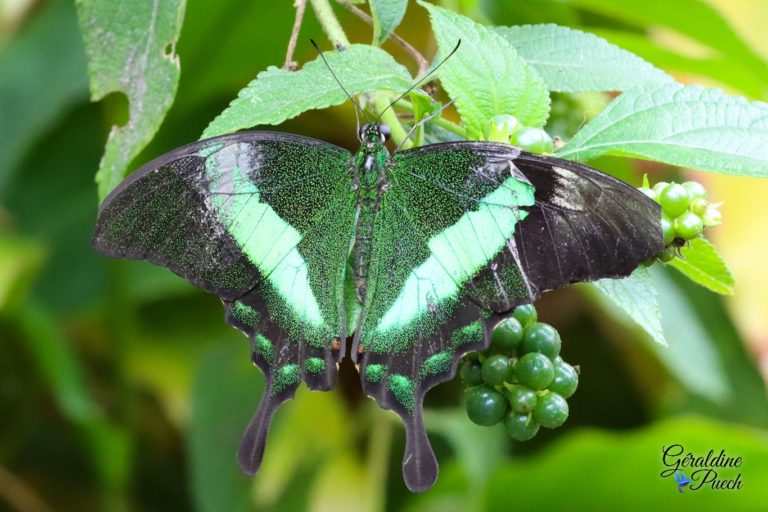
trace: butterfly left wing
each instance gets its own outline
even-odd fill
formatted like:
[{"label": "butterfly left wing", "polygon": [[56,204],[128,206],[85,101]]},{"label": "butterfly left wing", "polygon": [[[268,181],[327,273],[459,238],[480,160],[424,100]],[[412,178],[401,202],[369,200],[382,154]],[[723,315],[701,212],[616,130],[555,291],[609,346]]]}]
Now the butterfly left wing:
[{"label": "butterfly left wing", "polygon": [[382,199],[377,219],[366,301],[352,354],[357,354],[363,389],[383,407],[397,411],[405,423],[407,440],[403,464],[404,479],[411,490],[427,490],[437,478],[437,464],[421,421],[423,395],[432,387],[453,377],[460,354],[488,347],[492,327],[517,305],[533,302],[542,291],[581,281],[629,274],[639,263],[662,249],[659,206],[629,186],[593,169],[562,160],[538,157],[504,144],[466,142],[431,145],[393,155],[389,189]]},{"label": "butterfly left wing", "polygon": [[245,434],[238,455],[242,468],[253,474],[260,464],[271,418],[278,405],[291,397],[302,379],[311,389],[326,390],[333,386],[346,338],[344,275],[353,229],[355,202],[350,169],[351,155],[344,149],[309,138],[270,132],[244,132],[200,141],[178,149],[147,164],[124,181],[101,205],[93,244],[96,249],[112,257],[144,259],[166,267],[205,290],[220,296],[226,307],[226,321],[246,333],[251,340],[253,361],[265,373],[265,395]]}]

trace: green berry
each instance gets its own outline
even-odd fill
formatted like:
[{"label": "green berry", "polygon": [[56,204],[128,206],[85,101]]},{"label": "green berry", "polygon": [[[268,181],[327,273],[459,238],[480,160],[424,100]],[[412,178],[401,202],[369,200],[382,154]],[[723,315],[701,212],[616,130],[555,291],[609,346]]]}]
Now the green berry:
[{"label": "green berry", "polygon": [[510,438],[517,441],[525,441],[529,440],[535,436],[539,429],[539,424],[532,418],[530,414],[523,414],[509,413],[504,422],[506,430]]},{"label": "green berry", "polygon": [[559,354],[561,346],[561,340],[558,331],[549,324],[536,322],[525,328],[521,348],[523,353],[539,352],[545,355],[553,360]]},{"label": "green berry", "polygon": [[702,222],[705,227],[711,227],[716,226],[722,223],[722,215],[720,211],[714,206],[708,206],[705,211],[702,217]]},{"label": "green berry", "polygon": [[511,353],[515,351],[523,337],[523,327],[519,321],[513,317],[509,317],[501,322],[494,328],[492,336],[492,346],[497,349],[504,352]]},{"label": "green berry", "polygon": [[681,185],[673,183],[663,189],[658,198],[664,212],[671,217],[677,217],[687,210],[690,204],[690,198],[685,188]]},{"label": "green berry", "polygon": [[534,391],[524,386],[516,386],[508,391],[506,395],[510,403],[512,410],[518,413],[525,414],[532,412],[537,402],[537,396]]},{"label": "green berry", "polygon": [[562,362],[554,365],[554,379],[547,389],[558,394],[565,398],[569,398],[576,390],[578,386],[578,373],[572,365]]},{"label": "green berry", "polygon": [[657,198],[657,194],[653,190],[653,189],[646,187],[640,187],[638,190],[650,198],[654,200],[658,199]]},{"label": "green berry", "polygon": [[675,237],[675,231],[673,221],[664,213],[662,213],[661,220],[661,224],[664,242],[665,246],[671,244]]},{"label": "green berry", "polygon": [[697,182],[693,181],[688,181],[681,184],[686,190],[692,202],[693,200],[700,199],[706,202],[708,198],[708,193],[705,187],[701,184]]},{"label": "green berry", "polygon": [[687,211],[674,220],[675,234],[677,238],[688,240],[695,238],[701,234],[704,226],[702,219],[694,213]]},{"label": "green berry", "polygon": [[535,352],[524,355],[520,358],[515,365],[514,370],[517,378],[520,383],[534,390],[541,390],[546,388],[552,381],[554,377],[554,369],[552,361],[546,356],[540,353]]},{"label": "green berry", "polygon": [[485,386],[473,388],[467,392],[466,409],[469,419],[479,425],[490,426],[495,424],[502,420],[508,408],[507,401],[503,395],[495,390]]},{"label": "green berry", "polygon": [[524,328],[537,320],[537,312],[533,304],[524,304],[516,307],[511,315],[516,319],[517,319]]},{"label": "green berry", "polygon": [[481,365],[476,362],[468,361],[463,363],[460,370],[460,377],[465,384],[469,386],[475,386],[480,385],[483,381],[481,373]]},{"label": "green berry", "polygon": [[511,134],[510,140],[510,144],[516,146],[533,153],[553,153],[553,140],[544,129],[528,127],[524,127]]},{"label": "green berry", "polygon": [[677,248],[673,245],[669,245],[657,256],[660,261],[665,262],[669,262],[677,256]]},{"label": "green berry", "polygon": [[557,393],[551,392],[539,397],[533,412],[533,419],[546,428],[556,428],[562,425],[566,420],[569,414],[569,408],[565,399]]},{"label": "green berry", "polygon": [[506,381],[509,377],[510,371],[510,366],[508,356],[497,354],[486,358],[483,362],[481,371],[482,379],[487,384],[492,386],[499,385]]},{"label": "green berry", "polygon": [[656,194],[656,198],[658,203],[658,197],[663,189],[667,187],[670,183],[662,181],[657,183],[652,187],[652,189]]},{"label": "green berry", "polygon": [[490,119],[486,125],[484,130],[485,140],[489,141],[498,142],[509,143],[512,133],[522,128],[522,126],[516,116],[508,115],[497,115]]}]

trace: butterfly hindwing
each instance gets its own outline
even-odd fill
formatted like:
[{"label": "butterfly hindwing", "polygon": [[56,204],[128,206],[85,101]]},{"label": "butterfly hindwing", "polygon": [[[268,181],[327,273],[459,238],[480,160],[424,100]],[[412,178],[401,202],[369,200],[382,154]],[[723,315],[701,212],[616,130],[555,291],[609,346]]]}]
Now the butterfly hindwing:
[{"label": "butterfly hindwing", "polygon": [[[383,407],[395,410],[405,422],[407,438],[403,469],[407,485],[413,490],[429,489],[437,475],[437,466],[422,424],[421,407],[424,394],[432,387],[453,377],[461,353],[488,348],[492,327],[517,305],[533,302],[543,291],[579,281],[629,274],[639,263],[662,249],[658,206],[636,190],[597,171],[558,159],[545,159],[503,144],[464,142],[432,145],[394,154],[389,172],[390,188],[383,198],[377,220],[365,312],[356,340],[363,389]],[[594,257],[587,253],[598,249],[606,254]]]},{"label": "butterfly hindwing", "polygon": [[327,390],[333,386],[347,334],[344,297],[344,276],[355,214],[350,167],[351,155],[345,150],[313,139],[269,132],[248,132],[201,141],[181,148],[144,166],[118,187],[101,205],[93,246],[111,256],[146,259],[167,267],[202,288],[218,295],[225,302],[227,322],[243,331],[251,340],[254,363],[263,370],[266,380],[265,394],[237,454],[245,471],[253,474],[260,464],[269,423],[277,405],[291,397],[302,380],[312,389]]}]

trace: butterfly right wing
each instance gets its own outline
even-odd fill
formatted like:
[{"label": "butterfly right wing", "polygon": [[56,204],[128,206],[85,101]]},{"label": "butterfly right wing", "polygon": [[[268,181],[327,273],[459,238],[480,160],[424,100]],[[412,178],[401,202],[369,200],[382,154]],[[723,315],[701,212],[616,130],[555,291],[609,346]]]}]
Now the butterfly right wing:
[{"label": "butterfly right wing", "polygon": [[347,335],[344,298],[344,276],[352,234],[355,207],[350,168],[351,155],[341,148],[309,138],[266,132],[245,132],[197,142],[172,152],[144,166],[113,191],[101,205],[93,246],[108,256],[148,260],[168,268],[225,301],[227,322],[245,332],[251,338],[253,361],[266,375],[266,391],[258,410],[246,432],[238,454],[244,471],[255,474],[260,464],[269,423],[277,405],[292,397],[302,379],[311,389],[327,390],[333,386]]}]

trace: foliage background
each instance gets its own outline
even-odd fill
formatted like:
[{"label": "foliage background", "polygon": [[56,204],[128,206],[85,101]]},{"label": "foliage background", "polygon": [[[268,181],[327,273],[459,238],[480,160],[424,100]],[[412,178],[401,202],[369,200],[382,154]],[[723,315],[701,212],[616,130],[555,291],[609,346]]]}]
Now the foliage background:
[{"label": "foliage background", "polygon": [[[581,287],[548,294],[539,302],[540,317],[562,331],[565,359],[581,366],[582,378],[567,425],[525,444],[511,444],[500,430],[472,426],[460,406],[461,385],[449,382],[431,393],[427,421],[441,465],[441,477],[432,492],[417,496],[406,492],[399,472],[404,439],[396,418],[360,395],[353,367],[344,367],[339,387],[328,394],[302,392],[277,415],[261,473],[253,480],[240,475],[234,458],[235,446],[260,396],[262,377],[250,366],[245,338],[224,325],[220,303],[165,271],[144,263],[106,261],[88,247],[98,203],[93,179],[111,125],[128,121],[128,101],[119,93],[90,104],[84,52],[73,4],[63,0],[3,0],[0,4],[0,509],[23,510],[405,510],[486,510],[543,507],[640,510],[649,508],[759,510],[768,498],[768,401],[760,367],[768,374],[768,274],[764,267],[768,233],[761,225],[767,182],[608,159],[593,163],[638,181],[643,171],[656,180],[684,174],[707,183],[712,197],[724,201],[725,224],[710,235],[732,265],[737,283],[735,297],[724,300],[662,269],[655,269],[671,348],[660,348]],[[551,22],[592,31],[640,55],[684,82],[702,83],[757,100],[768,100],[766,4],[757,0],[650,0],[640,9],[630,1],[584,0],[525,2],[494,0],[446,0],[443,4],[483,22],[502,25]],[[197,1],[188,3],[178,48],[182,68],[177,97],[156,138],[134,161],[134,166],[199,137],[204,128],[259,71],[282,62],[294,12],[290,2]],[[695,452],[723,449],[743,457],[742,490],[678,494],[671,480],[659,478],[661,447],[677,441]],[[307,113],[278,127],[355,149],[354,116],[349,105]],[[589,97],[556,97],[550,130],[571,134],[595,111]],[[429,55],[435,51],[425,11],[412,3],[398,33]],[[295,58],[303,63],[316,57],[308,39],[326,40],[308,9]],[[369,42],[371,29],[337,5],[333,6],[352,41]],[[405,65],[413,65],[396,45],[384,45]]]}]

